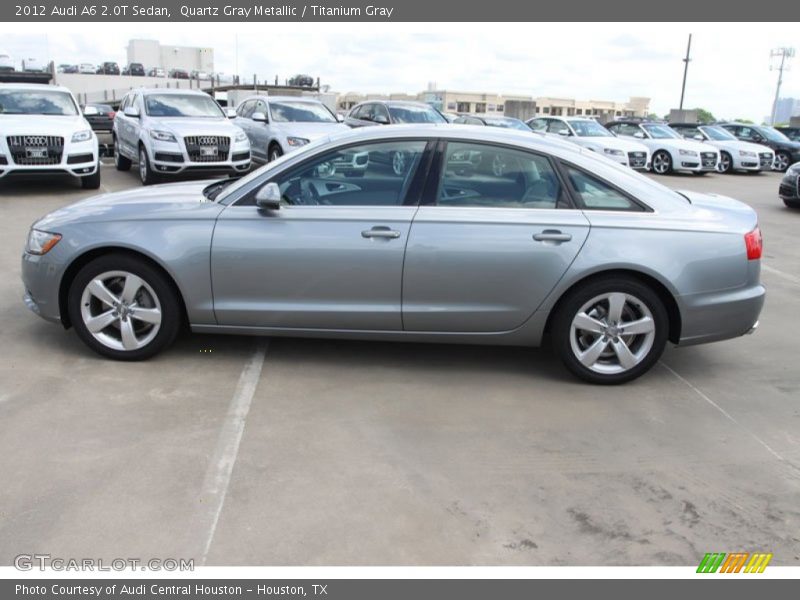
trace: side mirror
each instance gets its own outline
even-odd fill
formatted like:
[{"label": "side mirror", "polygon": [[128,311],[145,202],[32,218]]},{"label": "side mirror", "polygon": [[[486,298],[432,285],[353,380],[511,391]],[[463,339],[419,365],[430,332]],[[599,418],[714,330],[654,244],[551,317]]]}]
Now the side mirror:
[{"label": "side mirror", "polygon": [[93,106],[86,106],[88,107],[84,107],[83,112],[84,116],[96,116],[100,113],[99,112],[97,108]]},{"label": "side mirror", "polygon": [[129,106],[124,109],[123,114],[126,116],[134,118],[138,118],[140,115],[139,109],[137,107],[133,106]]},{"label": "side mirror", "polygon": [[342,123],[345,121],[345,117],[343,114],[339,113],[337,113],[336,116],[337,121],[341,123]]},{"label": "side mirror", "polygon": [[225,112],[227,118],[232,119],[237,117],[236,110],[235,110],[231,108],[227,108]]},{"label": "side mirror", "polygon": [[638,131],[634,133],[633,137],[634,137],[638,139],[645,139],[645,136],[643,132],[639,131]]},{"label": "side mirror", "polygon": [[268,121],[267,117],[265,113],[258,111],[260,112],[254,112],[251,117],[252,120],[255,121],[267,123]]},{"label": "side mirror", "polygon": [[705,139],[702,134],[698,133],[693,136],[693,139],[699,141],[705,141]]},{"label": "side mirror", "polygon": [[558,131],[558,134],[562,136],[566,137],[571,135],[571,132],[569,130],[563,129]]},{"label": "side mirror", "polygon": [[375,122],[382,125],[388,125],[390,121],[389,120],[388,116],[381,114],[375,116]]},{"label": "side mirror", "polygon": [[260,188],[255,197],[257,206],[261,209],[270,211],[279,210],[280,208],[281,193],[278,184],[274,182],[270,182]]}]

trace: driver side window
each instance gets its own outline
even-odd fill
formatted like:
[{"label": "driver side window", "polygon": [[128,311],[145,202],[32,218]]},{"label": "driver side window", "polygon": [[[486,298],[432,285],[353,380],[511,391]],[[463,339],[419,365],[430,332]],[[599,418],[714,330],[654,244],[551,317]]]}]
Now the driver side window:
[{"label": "driver side window", "polygon": [[[314,158],[272,180],[280,187],[282,203],[288,206],[398,206],[402,205],[426,146],[426,141],[406,141],[402,140],[367,144],[342,148]],[[252,205],[252,200],[245,203]]]}]

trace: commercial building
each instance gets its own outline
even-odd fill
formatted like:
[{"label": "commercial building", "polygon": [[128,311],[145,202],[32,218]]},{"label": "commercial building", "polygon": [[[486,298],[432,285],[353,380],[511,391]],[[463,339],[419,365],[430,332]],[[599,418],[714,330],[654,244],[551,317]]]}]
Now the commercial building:
[{"label": "commercial building", "polygon": [[214,55],[213,48],[207,47],[195,47],[164,45],[155,40],[131,39],[127,47],[127,58],[128,64],[133,62],[143,64],[146,69],[160,67],[168,71],[172,69],[182,69],[190,72],[195,70],[210,73],[214,72]]},{"label": "commercial building", "polygon": [[790,98],[781,98],[776,102],[775,121],[776,124],[784,123],[788,123],[792,117],[800,116],[800,99]]}]

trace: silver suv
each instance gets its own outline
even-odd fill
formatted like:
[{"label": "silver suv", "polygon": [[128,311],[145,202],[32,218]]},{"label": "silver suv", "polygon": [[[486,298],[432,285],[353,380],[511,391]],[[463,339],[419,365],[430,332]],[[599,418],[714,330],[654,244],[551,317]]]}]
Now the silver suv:
[{"label": "silver suv", "polygon": [[124,171],[130,169],[132,162],[138,162],[140,179],[144,185],[150,185],[164,176],[196,171],[205,174],[246,172],[250,166],[250,144],[245,133],[231,122],[226,114],[209,95],[201,91],[169,89],[136,89],[126,95],[115,118],[113,130],[116,169]]}]

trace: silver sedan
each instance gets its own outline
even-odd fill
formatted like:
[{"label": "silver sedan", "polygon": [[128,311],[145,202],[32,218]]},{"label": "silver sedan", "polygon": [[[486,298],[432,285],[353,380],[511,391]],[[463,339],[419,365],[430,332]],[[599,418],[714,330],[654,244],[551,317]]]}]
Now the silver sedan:
[{"label": "silver sedan", "polygon": [[674,191],[591,152],[526,133],[483,127],[443,125],[364,128],[314,142],[240,179],[170,184],[97,196],[56,211],[33,224],[21,261],[26,304],[43,318],[73,328],[87,345],[104,356],[125,360],[145,359],[168,347],[185,323],[195,332],[538,346],[547,337],[567,368],[577,376],[594,383],[622,383],[643,374],[657,361],[667,342],[683,346],[738,337],[754,330],[766,293],[759,280],[762,243],[754,210],[731,198]]}]

